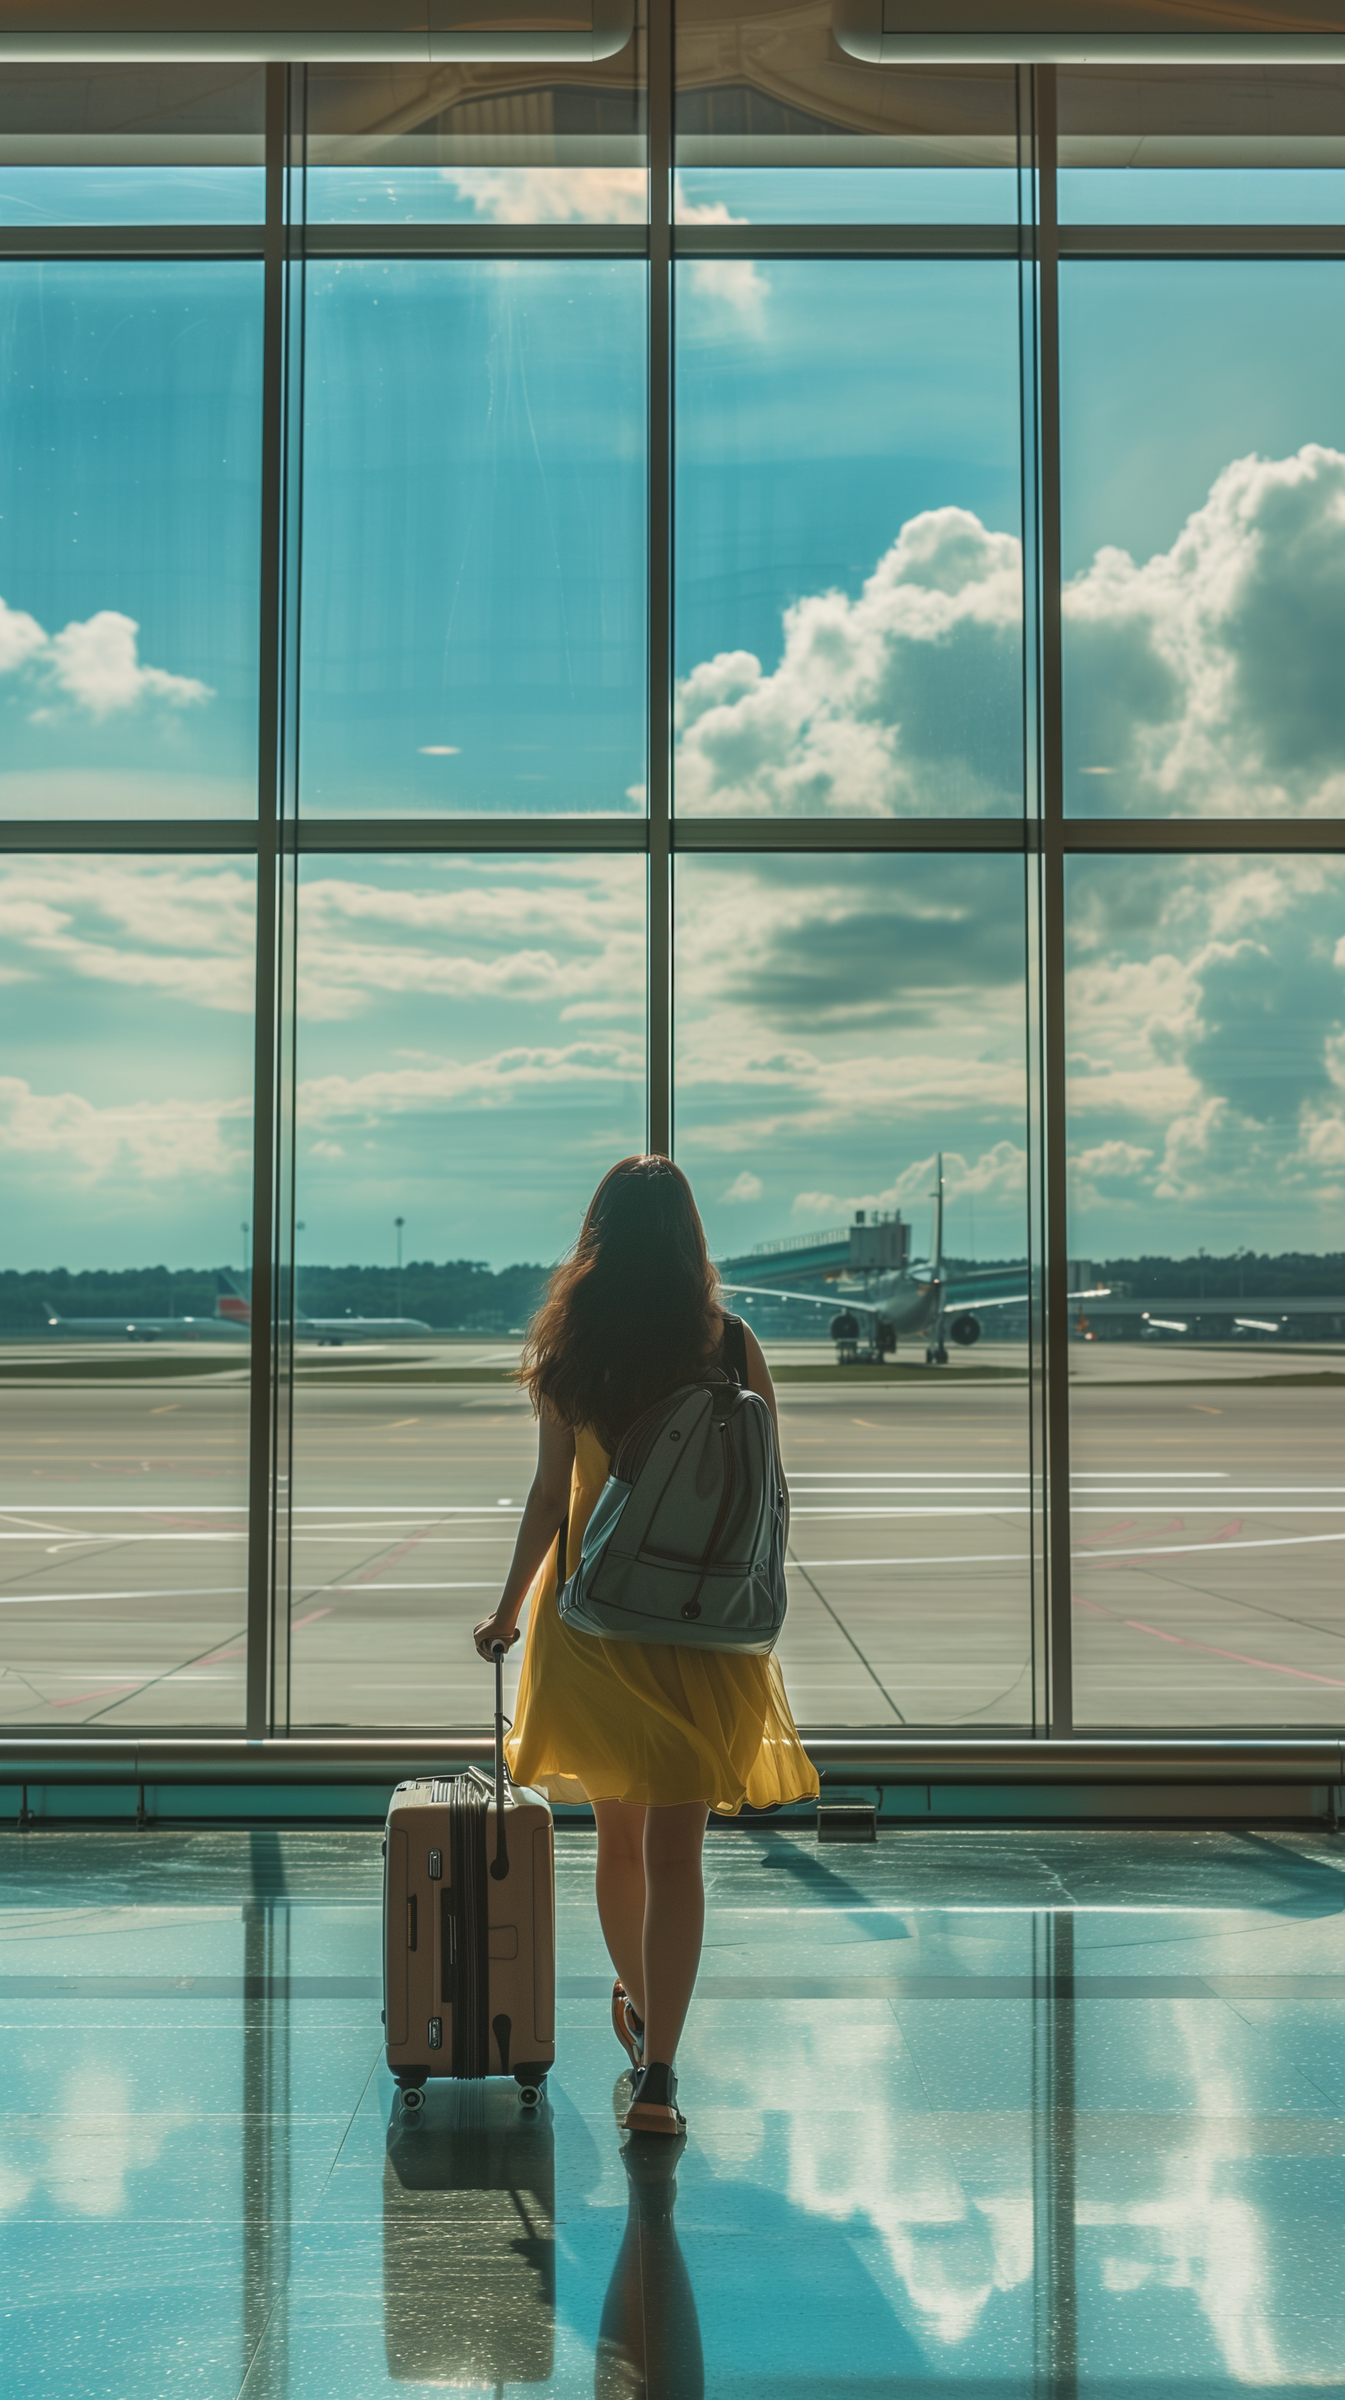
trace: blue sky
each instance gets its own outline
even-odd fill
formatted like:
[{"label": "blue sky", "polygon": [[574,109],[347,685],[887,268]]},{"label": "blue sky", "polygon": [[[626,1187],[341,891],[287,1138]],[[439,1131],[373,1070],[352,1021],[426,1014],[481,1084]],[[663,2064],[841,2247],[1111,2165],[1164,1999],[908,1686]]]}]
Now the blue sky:
[{"label": "blue sky", "polygon": [[[1009,812],[1019,805],[1015,276],[997,263],[701,261],[683,267],[678,290],[678,803],[700,813]],[[481,810],[637,812],[644,770],[642,271],[636,263],[379,263],[311,271],[301,767],[305,807],[324,814]],[[1076,809],[1335,818],[1345,805],[1345,315],[1341,265],[1069,265],[1063,278],[1068,796]],[[19,266],[0,269],[0,805],[13,814],[245,813],[255,793],[258,268]],[[555,1256],[604,1164],[642,1139],[643,885],[638,861],[310,861],[301,886],[300,1200],[310,1258],[390,1257],[392,1217],[406,1215],[408,1255]],[[679,1137],[719,1247],[741,1248],[879,1205],[924,1212],[934,1151],[948,1155],[951,1241],[979,1253],[1022,1248],[1021,893],[1010,861],[744,862],[698,859],[679,868]],[[1080,864],[1070,885],[1077,1247],[1329,1246],[1345,1191],[1345,931],[1335,866],[1208,859],[1158,869]],[[13,1264],[205,1263],[241,1250],[251,1049],[246,877],[235,863],[11,860],[0,897],[5,1014],[0,1150]]]},{"label": "blue sky", "polygon": [[0,812],[7,816],[255,815],[261,383],[260,262],[185,264],[2,263],[0,268]]},{"label": "blue sky", "polygon": [[343,263],[309,271],[301,807],[314,813],[630,813],[645,774],[645,277],[639,262]]}]

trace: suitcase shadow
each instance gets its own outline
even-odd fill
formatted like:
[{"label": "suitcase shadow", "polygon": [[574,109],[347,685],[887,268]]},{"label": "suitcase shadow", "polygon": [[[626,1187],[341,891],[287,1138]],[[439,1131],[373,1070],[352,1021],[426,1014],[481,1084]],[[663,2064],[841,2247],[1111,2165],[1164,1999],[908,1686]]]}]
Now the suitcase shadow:
[{"label": "suitcase shadow", "polygon": [[410,2125],[397,2112],[388,2131],[383,2194],[384,2321],[387,2370],[394,2381],[483,2387],[546,2382],[553,2372],[556,2286],[554,2126],[549,2106],[522,2112],[512,2082],[432,2083],[423,2111]]}]

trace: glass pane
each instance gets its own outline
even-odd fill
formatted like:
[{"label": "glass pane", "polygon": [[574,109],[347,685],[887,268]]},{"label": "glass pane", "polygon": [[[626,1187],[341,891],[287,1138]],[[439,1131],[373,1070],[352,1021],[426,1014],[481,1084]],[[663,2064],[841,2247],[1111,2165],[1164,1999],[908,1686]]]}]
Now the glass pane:
[{"label": "glass pane", "polygon": [[1017,269],[1007,262],[686,260],[678,269],[677,809],[685,815],[1006,815],[1022,809],[1021,596]]},{"label": "glass pane", "polygon": [[453,261],[346,262],[309,267],[301,803],[312,814],[633,814],[645,805],[646,268],[641,261]]},{"label": "glass pane", "polygon": [[0,1282],[4,1567],[2,1717],[12,1728],[237,1727],[243,1711],[248,1408],[247,1249],[250,1237],[255,876],[251,861],[14,856],[0,863],[0,980],[5,984],[8,1033],[0,1096],[0,1190],[6,1261]]},{"label": "glass pane", "polygon": [[0,265],[0,719],[3,729],[0,816],[28,818],[241,817],[256,812],[262,274],[261,263],[19,263]]},{"label": "glass pane", "polygon": [[508,68],[488,61],[444,63],[428,69],[408,66],[327,66],[309,68],[307,210],[310,222],[645,223],[648,211],[643,95],[638,73],[640,45],[633,42],[609,59],[562,67]]},{"label": "glass pane", "polygon": [[[800,1724],[949,1725],[1032,1722],[1033,1700],[1029,1549],[1023,868],[1013,858],[890,857],[678,860],[676,1140],[732,1300],[757,1328],[781,1391],[783,1457],[792,1492],[791,1605],[780,1652]],[[942,1239],[935,1196],[941,1159],[944,1195]]]},{"label": "glass pane", "polygon": [[291,1709],[295,1724],[470,1725],[482,1722],[483,1687],[469,1629],[497,1600],[536,1455],[531,1408],[510,1381],[524,1327],[602,1172],[644,1145],[644,859],[634,856],[605,859],[311,859],[302,863],[298,908],[296,1351],[294,1414]]},{"label": "glass pane", "polygon": [[1075,1517],[1075,1711],[1090,1725],[1299,1726],[1338,1722],[1345,1688],[1345,1598],[1340,1553],[1345,1517],[1345,1262],[1340,1235],[1345,1194],[1345,861],[1319,858],[1171,858],[1072,861],[1068,883],[1071,1191],[1070,1245],[1083,1286],[1107,1286],[1107,1297],[1079,1302],[1071,1356]]},{"label": "glass pane", "polygon": [[259,223],[264,216],[264,70],[253,64],[22,65],[7,59],[0,82],[0,225],[78,224]]},{"label": "glass pane", "polygon": [[1064,710],[1066,807],[1077,816],[1336,816],[1345,790],[1345,686],[1339,670],[1345,624],[1345,261],[1075,261],[1061,268],[1062,502],[1064,541]]},{"label": "glass pane", "polygon": [[[1015,223],[1018,205],[1017,178],[1012,165],[986,167],[919,163],[908,166],[685,166],[677,172],[674,215],[681,224],[860,224]],[[689,141],[679,144],[679,152],[699,147]]]},{"label": "glass pane", "polygon": [[1059,147],[1058,209],[1062,221],[1096,223],[1339,223],[1345,211],[1345,71],[1323,64],[1295,68],[1150,66],[1117,70],[1059,70],[1057,80]]}]

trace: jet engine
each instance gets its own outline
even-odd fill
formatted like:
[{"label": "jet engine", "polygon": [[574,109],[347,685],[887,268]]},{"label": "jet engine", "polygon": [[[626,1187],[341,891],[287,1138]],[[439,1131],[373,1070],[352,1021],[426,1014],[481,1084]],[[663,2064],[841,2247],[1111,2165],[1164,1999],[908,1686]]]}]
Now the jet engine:
[{"label": "jet engine", "polygon": [[970,1313],[963,1313],[951,1321],[948,1327],[949,1338],[961,1346],[968,1347],[977,1342],[981,1333],[980,1323],[976,1316]]}]

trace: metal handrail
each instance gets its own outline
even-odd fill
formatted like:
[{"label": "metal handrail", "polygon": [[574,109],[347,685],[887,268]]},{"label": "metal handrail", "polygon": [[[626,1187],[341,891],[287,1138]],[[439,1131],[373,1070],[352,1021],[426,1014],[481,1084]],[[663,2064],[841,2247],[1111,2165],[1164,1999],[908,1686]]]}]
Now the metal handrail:
[{"label": "metal handrail", "polygon": [[[1345,1784],[1345,1734],[1303,1738],[1083,1737],[1048,1739],[836,1733],[806,1734],[804,1747],[825,1780],[878,1784],[1201,1785],[1247,1784],[1317,1786]],[[381,1784],[493,1760],[493,1740],[486,1731],[426,1735],[294,1736],[254,1741],[229,1736],[59,1737],[0,1737],[0,1784]]]}]

